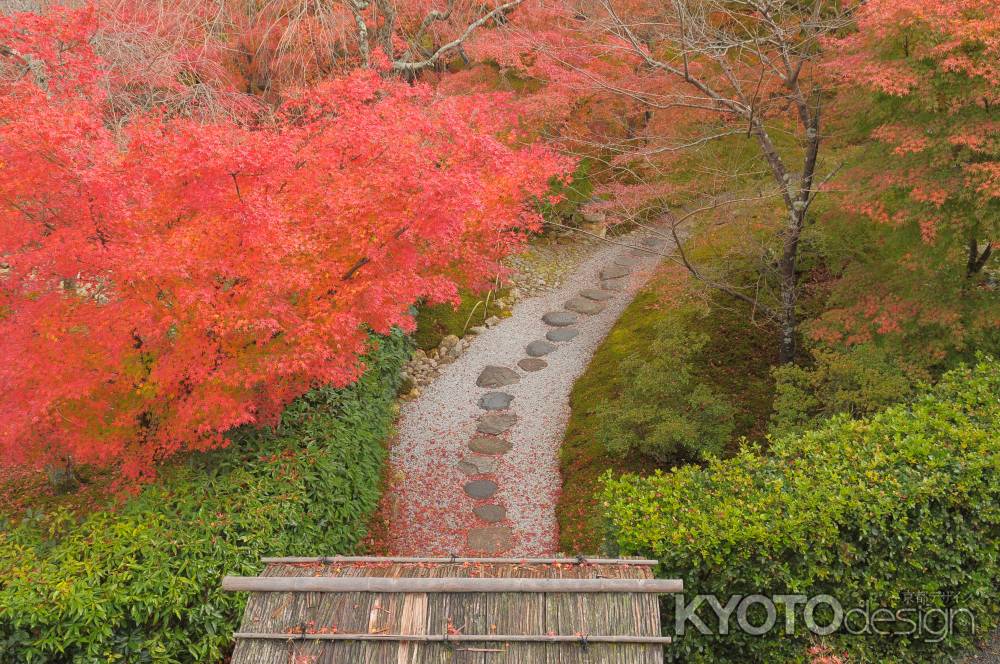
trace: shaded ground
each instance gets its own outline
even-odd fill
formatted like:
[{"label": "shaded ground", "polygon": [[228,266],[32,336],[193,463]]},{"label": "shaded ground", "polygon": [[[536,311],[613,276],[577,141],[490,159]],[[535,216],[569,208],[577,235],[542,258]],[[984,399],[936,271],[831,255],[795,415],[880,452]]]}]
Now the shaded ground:
[{"label": "shaded ground", "polygon": [[962,660],[961,664],[1000,664],[1000,631],[994,631],[985,642],[981,644],[981,649],[975,652],[969,654],[966,658]]}]

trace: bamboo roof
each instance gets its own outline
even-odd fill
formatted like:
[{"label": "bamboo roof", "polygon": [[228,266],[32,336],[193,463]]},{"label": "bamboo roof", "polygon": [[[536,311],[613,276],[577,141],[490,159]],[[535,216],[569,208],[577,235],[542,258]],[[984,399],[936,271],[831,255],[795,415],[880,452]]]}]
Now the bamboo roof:
[{"label": "bamboo roof", "polygon": [[658,593],[680,591],[680,582],[653,579],[652,561],[604,559],[441,559],[364,557],[360,558],[268,558],[262,577],[225,577],[223,589],[250,593],[242,623],[237,634],[232,664],[550,664],[661,664],[667,638],[661,636]]}]

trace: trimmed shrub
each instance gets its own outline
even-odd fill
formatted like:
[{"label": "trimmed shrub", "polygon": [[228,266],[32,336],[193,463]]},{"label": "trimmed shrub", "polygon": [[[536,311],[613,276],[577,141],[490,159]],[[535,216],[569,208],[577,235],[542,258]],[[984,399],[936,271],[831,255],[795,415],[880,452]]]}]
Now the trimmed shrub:
[{"label": "trimmed shrub", "polygon": [[96,511],[79,523],[65,512],[29,519],[0,532],[0,660],[6,664],[26,662],[215,662],[223,657],[243,609],[246,596],[221,593],[220,582],[224,574],[257,574],[261,555],[329,555],[353,552],[359,546],[379,499],[379,486],[400,369],[409,352],[407,340],[399,334],[379,339],[368,360],[369,369],[357,383],[343,390],[317,388],[290,405],[277,428],[236,431],[230,448],[190,458],[186,464],[165,471],[158,481],[117,510]]},{"label": "trimmed shrub", "polygon": [[821,424],[824,419],[836,414],[845,414],[855,417],[870,416],[886,406],[906,400],[914,394],[918,378],[929,378],[928,374],[900,366],[899,358],[890,356],[886,351],[872,344],[861,344],[842,351],[819,349],[813,352],[814,366],[807,368],[789,364],[777,367],[774,371],[776,390],[770,432],[777,436],[800,433]]},{"label": "trimmed shrub", "polygon": [[[959,607],[973,612],[980,636],[997,619],[1000,567],[1000,363],[983,359],[977,366],[949,371],[934,389],[907,405],[897,405],[863,421],[837,415],[820,429],[773,441],[769,455],[746,449],[730,460],[714,460],[705,467],[688,466],[642,479],[632,476],[606,480],[603,498],[620,552],[659,558],[659,574],[684,579],[687,601],[700,594],[716,594],[724,606],[729,595],[830,594],[847,609],[866,606],[911,609],[916,598],[928,608]],[[702,635],[690,628],[666,650],[674,660],[689,662],[800,662],[818,638],[803,628],[802,604],[796,608],[794,635],[784,635],[783,605],[778,604],[777,627],[761,637],[738,631],[734,614],[729,635]],[[939,638],[927,630],[921,635],[849,635],[844,628],[822,639],[822,647],[858,662],[941,662],[971,642],[968,615],[961,614],[952,633]],[[696,612],[710,628],[718,624],[707,603]],[[666,601],[666,631],[674,632],[675,603]],[[879,624],[880,629],[899,632],[910,628],[904,621]],[[832,616],[817,616],[817,623],[825,626]],[[759,625],[763,619],[750,612],[751,623]]]}]

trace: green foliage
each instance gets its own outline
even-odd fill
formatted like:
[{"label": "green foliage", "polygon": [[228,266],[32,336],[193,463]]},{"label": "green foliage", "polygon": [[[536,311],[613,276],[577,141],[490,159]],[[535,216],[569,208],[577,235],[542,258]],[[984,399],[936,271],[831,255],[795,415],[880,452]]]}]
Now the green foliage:
[{"label": "green foliage", "polygon": [[775,368],[776,393],[771,421],[771,433],[778,436],[802,432],[817,425],[824,419],[836,414],[846,414],[852,417],[861,417],[873,414],[884,407],[911,397],[917,384],[915,372],[906,370],[896,359],[874,344],[862,344],[842,351],[818,349],[814,353],[814,365],[808,368],[790,364]]},{"label": "green foliage", "polygon": [[463,336],[469,327],[480,325],[489,317],[502,315],[502,309],[496,304],[497,298],[503,298],[509,290],[506,286],[479,294],[464,289],[460,291],[461,303],[456,307],[448,303],[433,305],[422,305],[417,308],[416,317],[417,328],[413,335],[413,339],[418,347],[425,350],[435,349],[446,335]]},{"label": "green foliage", "polygon": [[670,463],[701,459],[708,455],[720,455],[728,443],[734,428],[734,408],[710,386],[697,378],[691,361],[703,350],[710,340],[707,334],[694,333],[670,320],[661,320],[656,324],[647,352],[634,354],[624,359],[618,369],[618,382],[623,388],[616,401],[601,403],[597,409],[599,439],[611,454],[621,454],[638,451],[663,463]]},{"label": "green foliage", "polygon": [[581,208],[584,204],[591,200],[594,190],[594,185],[591,174],[592,164],[589,159],[585,158],[580,160],[569,181],[565,183],[555,181],[550,187],[549,195],[560,195],[563,199],[554,204],[547,201],[539,204],[539,210],[545,220],[569,226],[578,226],[582,223]]},{"label": "green foliage", "polygon": [[[769,455],[746,449],[730,460],[715,460],[706,467],[689,466],[643,479],[632,476],[607,478],[603,498],[622,553],[658,557],[660,575],[684,579],[686,595],[717,594],[723,604],[731,594],[830,594],[847,609],[866,605],[905,608],[909,594],[921,593],[930,606],[946,606],[948,598],[975,613],[979,635],[991,627],[1000,608],[1000,416],[1000,363],[986,358],[973,368],[962,367],[947,373],[933,390],[907,405],[897,405],[864,420],[835,417],[820,429],[774,440]],[[803,661],[814,636],[804,630],[800,604],[795,634],[787,637],[780,628],[758,637],[736,631],[724,636],[702,636],[689,630],[667,650],[677,661],[723,663]],[[968,621],[960,621],[955,631],[937,644],[916,637],[836,634],[824,638],[833,651],[848,653],[849,661],[889,663],[938,662],[971,643]],[[705,606],[698,613],[710,627],[717,623]],[[673,602],[667,602],[667,624],[673,625]]]},{"label": "green foliage", "polygon": [[[774,391],[769,369],[774,345],[769,329],[747,325],[749,313],[725,302],[713,302],[707,309],[701,301],[685,295],[686,277],[678,272],[664,271],[636,296],[599,347],[583,375],[575,383],[570,396],[571,413],[559,458],[563,483],[557,506],[561,551],[588,554],[599,553],[603,547],[604,517],[599,499],[600,477],[604,471],[649,473],[657,464],[655,460],[642,455],[638,448],[630,453],[611,453],[602,442],[599,430],[610,428],[607,420],[631,403],[642,403],[623,365],[664,367],[661,377],[648,372],[652,381],[672,380],[668,366],[683,361],[683,372],[696,384],[733,407],[733,431],[726,444],[729,453],[743,435],[753,440],[762,439]],[[696,353],[686,353],[683,342],[671,349],[669,339],[708,338],[704,346]],[[665,409],[666,417],[679,414],[679,409],[662,400],[655,405]],[[669,388],[669,384],[652,386],[657,391]]]},{"label": "green foliage", "polygon": [[12,664],[27,662],[210,662],[221,660],[243,608],[246,596],[221,593],[220,582],[224,574],[258,574],[260,556],[348,553],[358,548],[379,499],[379,485],[400,367],[408,353],[408,342],[401,334],[380,338],[368,361],[369,369],[357,383],[343,390],[317,388],[290,405],[276,429],[238,430],[229,449],[191,458],[186,465],[167,470],[159,481],[115,511],[97,511],[78,522],[65,511],[35,517],[0,532],[0,661]]}]

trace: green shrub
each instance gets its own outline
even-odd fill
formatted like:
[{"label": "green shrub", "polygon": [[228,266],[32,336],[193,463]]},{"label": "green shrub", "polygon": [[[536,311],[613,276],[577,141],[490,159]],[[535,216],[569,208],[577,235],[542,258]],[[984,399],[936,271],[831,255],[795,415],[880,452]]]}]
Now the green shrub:
[{"label": "green shrub", "polygon": [[916,372],[905,370],[898,360],[876,346],[867,344],[840,351],[819,349],[813,352],[815,364],[808,368],[795,365],[781,366],[775,369],[776,393],[770,429],[771,433],[778,436],[802,432],[818,425],[825,419],[836,414],[846,414],[852,417],[861,417],[873,414],[884,407],[910,398],[917,386]]},{"label": "green shrub", "polygon": [[318,388],[290,405],[277,429],[239,430],[228,449],[194,457],[187,464],[167,470],[158,481],[117,510],[97,511],[78,523],[65,512],[33,518],[0,532],[0,662],[213,662],[221,660],[243,609],[245,596],[221,593],[222,575],[259,573],[261,555],[318,555],[346,553],[357,549],[379,500],[379,486],[400,368],[408,352],[406,338],[396,335],[380,339],[368,360],[370,368],[356,384],[343,390]]},{"label": "green shrub", "polygon": [[[847,609],[867,605],[905,609],[916,593],[930,606],[961,606],[975,613],[980,636],[995,622],[1000,602],[997,591],[1000,568],[1000,363],[985,359],[972,369],[963,367],[947,373],[930,393],[861,421],[838,415],[818,430],[773,441],[769,455],[746,449],[730,460],[714,461],[704,468],[689,466],[643,479],[632,476],[606,480],[603,498],[621,553],[658,557],[660,575],[684,579],[687,599],[699,594],[717,594],[724,606],[730,594],[830,594]],[[725,636],[701,635],[690,629],[667,649],[675,660],[689,662],[800,662],[815,637],[804,630],[800,605],[794,635],[785,636],[780,603],[777,628],[763,636],[751,636],[736,630]],[[851,662],[941,662],[970,643],[968,620],[958,620],[956,631],[937,644],[931,636],[853,636],[840,631],[823,638],[834,653],[847,653]],[[668,631],[674,631],[674,601],[667,601],[665,616]],[[713,611],[705,604],[698,613],[709,627],[716,624]],[[899,623],[882,629],[903,629]]]},{"label": "green shrub", "polygon": [[704,382],[697,379],[693,371],[694,359],[710,341],[708,335],[692,332],[668,319],[657,321],[647,352],[634,354],[624,359],[618,368],[621,391],[616,400],[603,402],[597,409],[599,424],[597,435],[607,450],[615,454],[624,454],[634,450],[665,463],[702,459],[707,454],[720,455],[729,441],[734,427],[734,410],[728,401]]}]

